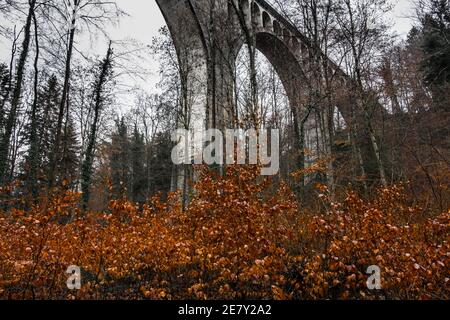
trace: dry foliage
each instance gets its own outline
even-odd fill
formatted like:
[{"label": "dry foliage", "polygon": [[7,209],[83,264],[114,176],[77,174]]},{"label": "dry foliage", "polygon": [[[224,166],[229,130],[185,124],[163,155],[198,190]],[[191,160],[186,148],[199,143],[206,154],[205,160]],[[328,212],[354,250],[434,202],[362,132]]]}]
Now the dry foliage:
[{"label": "dry foliage", "polygon": [[[80,194],[62,191],[49,198],[43,198],[29,210],[11,208],[0,212],[0,298],[7,299],[230,299],[380,299],[426,299],[449,298],[449,273],[450,255],[449,244],[450,210],[437,215],[410,204],[402,187],[383,188],[372,201],[365,201],[350,190],[341,202],[330,200],[326,187],[317,185],[317,196],[327,209],[315,215],[299,208],[292,192],[282,182],[275,194],[268,192],[271,182],[258,176],[258,168],[231,167],[223,178],[204,170],[196,186],[196,191],[187,210],[183,213],[174,193],[166,202],[155,198],[142,208],[124,199],[110,201],[108,212],[81,212],[78,208]],[[371,291],[366,288],[366,268],[371,265],[380,265],[383,290]],[[68,291],[66,270],[71,264],[82,267],[82,290]]]}]

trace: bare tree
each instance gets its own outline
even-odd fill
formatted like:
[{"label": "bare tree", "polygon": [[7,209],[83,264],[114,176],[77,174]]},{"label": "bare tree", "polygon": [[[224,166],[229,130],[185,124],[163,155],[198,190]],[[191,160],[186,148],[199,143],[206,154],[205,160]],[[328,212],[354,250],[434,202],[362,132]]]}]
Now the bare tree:
[{"label": "bare tree", "polygon": [[39,71],[38,67],[40,50],[39,49],[39,38],[38,25],[35,13],[33,11],[33,20],[35,32],[34,36],[35,44],[35,57],[33,66],[34,66],[33,100],[31,110],[31,117],[30,122],[31,122],[29,154],[29,162],[30,166],[27,178],[28,188],[32,195],[35,200],[37,198],[38,192],[36,184],[37,180],[38,162],[38,136],[37,132],[38,128],[37,118],[38,98],[38,91]]},{"label": "bare tree", "polygon": [[93,29],[102,31],[107,23],[115,22],[119,16],[124,14],[117,6],[115,1],[74,0],[72,4],[70,0],[64,0],[61,4],[60,0],[48,3],[48,13],[49,17],[56,12],[60,15],[62,22],[66,24],[68,31],[66,38],[66,52],[63,90],[59,108],[59,113],[57,122],[56,137],[53,152],[52,150],[51,166],[49,182],[49,186],[52,187],[56,173],[58,157],[60,153],[63,120],[65,111],[69,112],[69,108],[67,104],[68,96],[70,85],[71,65],[74,47],[74,42],[77,26],[82,24],[89,30]]},{"label": "bare tree", "polygon": [[90,197],[90,186],[92,175],[94,156],[94,152],[96,143],[98,126],[100,118],[100,114],[105,102],[105,93],[107,84],[110,79],[112,71],[112,48],[110,43],[106,56],[99,66],[99,72],[98,77],[95,81],[94,85],[94,89],[93,112],[94,110],[93,120],[90,131],[89,138],[84,160],[82,166],[82,177],[81,186],[83,194],[83,208],[86,210],[88,206]]},{"label": "bare tree", "polygon": [[5,183],[6,175],[8,168],[8,160],[10,148],[10,143],[16,121],[17,113],[21,100],[23,80],[25,72],[26,62],[29,52],[31,33],[31,27],[36,4],[36,0],[29,0],[28,14],[24,28],[24,36],[22,44],[20,56],[15,77],[15,81],[9,113],[6,121],[4,133],[0,141],[0,183]]},{"label": "bare tree", "polygon": [[[380,116],[382,110],[376,102],[376,97],[370,92],[370,71],[376,56],[380,51],[379,49],[386,43],[385,39],[387,34],[388,26],[384,18],[384,14],[391,10],[391,4],[386,0],[344,0],[341,2],[337,3],[334,9],[338,24],[338,28],[336,32],[336,38],[343,47],[344,56],[348,71],[354,80],[356,94],[354,98],[357,103],[357,107],[354,112],[356,118],[362,113],[366,128],[361,128],[367,131],[370,138],[370,143],[374,153],[381,184],[387,186],[387,179],[385,167],[379,142],[375,130],[375,119]],[[360,128],[355,131],[362,130]]]}]

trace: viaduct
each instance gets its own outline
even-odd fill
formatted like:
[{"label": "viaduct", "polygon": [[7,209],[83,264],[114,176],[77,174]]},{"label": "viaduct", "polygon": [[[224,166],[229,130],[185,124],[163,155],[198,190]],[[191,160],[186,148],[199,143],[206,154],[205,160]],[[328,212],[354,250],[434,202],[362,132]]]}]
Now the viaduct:
[{"label": "viaduct", "polygon": [[[265,0],[156,0],[169,28],[177,53],[179,61],[185,107],[188,108],[189,118],[185,127],[196,130],[207,128],[232,128],[235,102],[234,85],[235,61],[240,50],[244,44],[249,44],[248,33],[251,32],[252,38],[251,46],[255,46],[265,56],[275,69],[282,82],[288,97],[292,112],[301,112],[302,103],[311,81],[308,53],[312,45],[308,38],[304,35]],[[347,123],[358,121],[359,127],[357,140],[361,147],[363,160],[367,172],[374,167],[374,152],[368,135],[364,128],[364,117],[354,110],[354,100],[351,89],[355,87],[354,81],[318,49],[317,54],[328,63],[324,64],[335,77],[336,94],[333,101]],[[349,90],[339,90],[345,87]]]}]

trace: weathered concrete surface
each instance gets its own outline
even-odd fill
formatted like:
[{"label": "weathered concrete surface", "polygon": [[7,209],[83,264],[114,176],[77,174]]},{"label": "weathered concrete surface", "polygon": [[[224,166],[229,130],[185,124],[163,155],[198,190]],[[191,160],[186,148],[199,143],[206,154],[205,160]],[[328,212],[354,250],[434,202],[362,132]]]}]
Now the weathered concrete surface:
[{"label": "weathered concrete surface", "polygon": [[[234,111],[234,87],[235,61],[242,46],[246,42],[244,30],[250,30],[255,37],[254,46],[265,55],[277,72],[284,86],[292,108],[296,108],[302,105],[310,75],[307,57],[311,45],[308,39],[264,0],[156,0],[165,18],[172,35],[177,52],[182,73],[182,80],[186,103],[191,108],[192,116],[188,123],[179,126],[199,130],[206,128],[232,128]],[[363,128],[363,117],[355,117],[354,99],[348,95],[349,90],[342,90],[342,95],[335,98],[336,105],[346,121],[360,121]],[[339,87],[352,87],[354,82],[330,60],[321,53],[321,58],[327,60],[330,71],[336,73]],[[367,136],[362,130],[359,139],[365,148],[364,158],[368,163],[373,160],[372,151],[366,149]],[[306,128],[314,129],[315,124],[310,120]],[[237,7],[245,14],[243,16],[236,13]]]}]

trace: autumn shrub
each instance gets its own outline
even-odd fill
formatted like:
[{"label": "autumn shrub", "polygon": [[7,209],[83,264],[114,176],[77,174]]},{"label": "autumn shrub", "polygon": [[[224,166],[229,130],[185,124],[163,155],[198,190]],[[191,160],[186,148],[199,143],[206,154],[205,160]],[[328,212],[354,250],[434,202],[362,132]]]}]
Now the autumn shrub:
[{"label": "autumn shrub", "polygon": [[[350,190],[342,203],[330,203],[330,209],[327,214],[314,217],[309,224],[311,239],[304,240],[308,245],[308,251],[316,253],[309,256],[299,269],[303,277],[304,297],[313,299],[322,298],[347,298],[418,299],[430,299],[449,298],[449,278],[450,248],[449,244],[450,218],[450,210],[441,214],[430,217],[428,213],[418,206],[408,206],[403,187],[395,187],[380,189],[372,201],[364,201]],[[382,289],[378,291],[367,290],[367,268],[372,264],[381,268]]]},{"label": "autumn shrub", "polygon": [[[50,197],[43,197],[33,206],[25,210],[9,206],[0,213],[0,298],[9,299],[327,299],[422,299],[449,298],[449,244],[450,210],[437,215],[409,203],[406,190],[400,186],[382,189],[370,200],[364,200],[350,190],[342,201],[332,200],[325,186],[318,186],[316,194],[327,210],[319,213],[309,212],[298,205],[295,196],[284,183],[279,183],[274,193],[271,179],[259,177],[258,167],[229,167],[225,176],[218,176],[206,169],[202,169],[188,208],[183,211],[177,194],[172,194],[164,202],[157,196],[141,207],[125,199],[112,200],[104,212],[82,212],[78,209],[80,194],[64,190]],[[382,289],[373,291],[366,289],[367,269],[371,264],[381,267]],[[76,291],[68,291],[66,269],[73,264],[82,269],[82,288]]]}]

